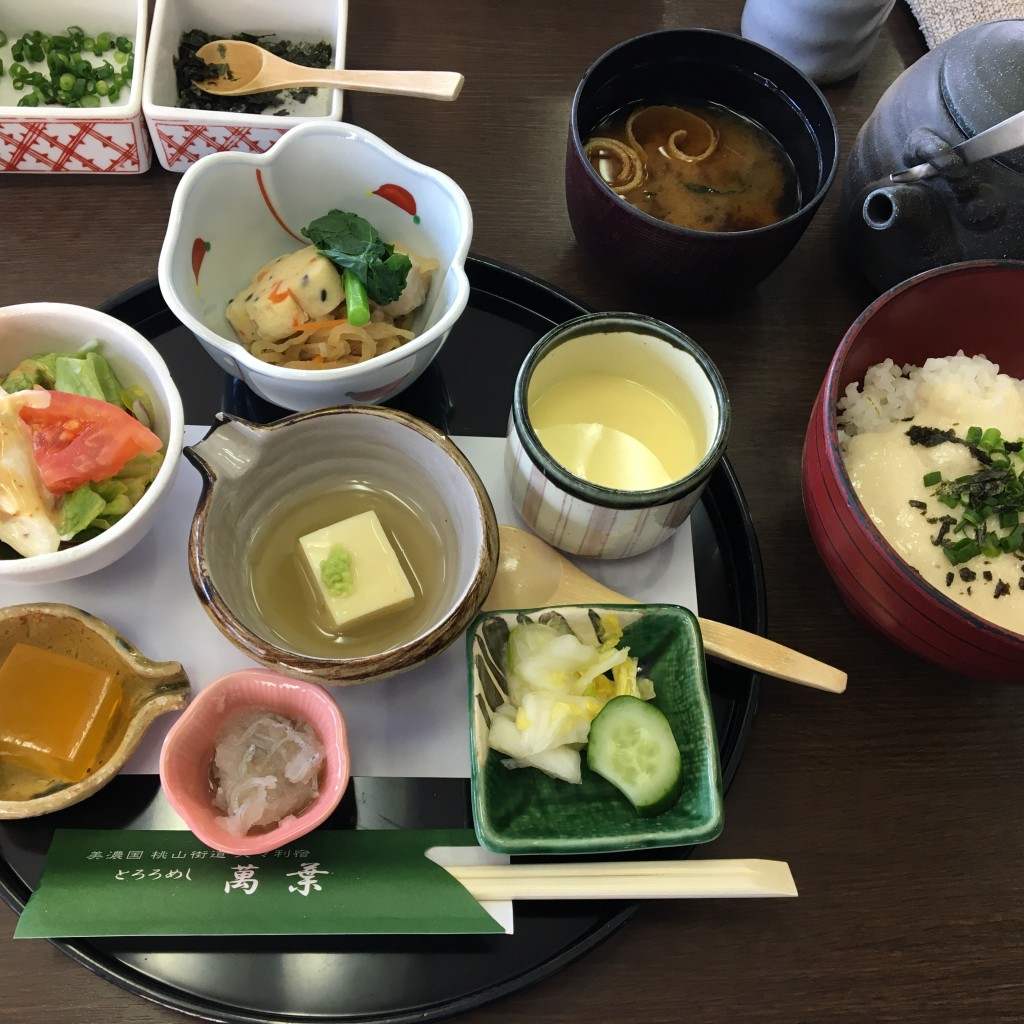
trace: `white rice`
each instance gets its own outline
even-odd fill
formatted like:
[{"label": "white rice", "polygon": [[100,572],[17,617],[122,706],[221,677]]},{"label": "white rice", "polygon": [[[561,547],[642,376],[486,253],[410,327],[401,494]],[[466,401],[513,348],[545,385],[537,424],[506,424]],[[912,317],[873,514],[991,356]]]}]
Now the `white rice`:
[{"label": "white rice", "polygon": [[863,386],[851,383],[838,403],[839,417],[839,441],[845,448],[845,441],[854,434],[884,431],[896,422],[912,418],[918,410],[918,393],[921,388],[955,383],[963,394],[993,399],[1009,388],[1016,388],[1024,397],[1024,383],[998,371],[1000,367],[982,355],[967,357],[961,349],[955,356],[927,359],[921,368],[907,363],[901,368],[889,358],[867,369]]}]

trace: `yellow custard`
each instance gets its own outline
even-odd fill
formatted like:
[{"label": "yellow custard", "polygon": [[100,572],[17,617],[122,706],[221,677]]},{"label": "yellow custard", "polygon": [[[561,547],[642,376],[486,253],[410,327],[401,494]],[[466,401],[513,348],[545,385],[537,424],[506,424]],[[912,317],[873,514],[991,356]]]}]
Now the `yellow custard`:
[{"label": "yellow custard", "polygon": [[541,443],[554,459],[571,473],[594,484],[622,490],[646,490],[665,486],[685,476],[697,467],[707,450],[708,440],[695,401],[692,409],[685,409],[651,387],[631,379],[608,373],[595,372],[570,376],[552,383],[529,401],[529,417]]}]

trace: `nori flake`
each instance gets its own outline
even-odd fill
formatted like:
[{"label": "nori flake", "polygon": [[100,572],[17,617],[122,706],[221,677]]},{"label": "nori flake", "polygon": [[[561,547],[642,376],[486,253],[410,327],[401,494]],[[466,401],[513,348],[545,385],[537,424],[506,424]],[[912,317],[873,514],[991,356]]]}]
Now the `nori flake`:
[{"label": "nori flake", "polygon": [[192,82],[211,78],[211,67],[216,74],[223,69],[224,65],[211,65],[196,57],[196,50],[219,37],[256,44],[284,59],[306,67],[329,68],[333,61],[333,47],[329,42],[309,43],[301,42],[295,43],[268,35],[241,33],[230,36],[210,34],[196,28],[182,33],[177,55],[173,59],[177,84],[179,106],[194,109],[235,113],[286,115],[289,111],[281,105],[290,97],[303,102],[316,93],[316,88],[302,88],[228,97],[203,92]]}]

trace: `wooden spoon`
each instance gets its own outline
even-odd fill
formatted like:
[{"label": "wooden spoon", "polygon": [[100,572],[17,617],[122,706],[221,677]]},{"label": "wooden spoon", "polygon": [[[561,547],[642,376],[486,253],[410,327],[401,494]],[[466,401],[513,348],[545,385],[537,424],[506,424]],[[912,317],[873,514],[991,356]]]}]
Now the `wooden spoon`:
[{"label": "wooden spoon", "polygon": [[[497,575],[483,607],[487,610],[590,603],[640,603],[606,587],[586,574],[558,552],[532,533],[509,525],[499,525],[500,553]],[[847,679],[846,673],[765,638],[729,625],[698,617],[706,653],[783,680],[835,693],[845,692]]]},{"label": "wooden spoon", "polygon": [[[229,40],[214,40],[199,48],[195,55],[212,66],[211,77],[206,80],[196,80],[194,84],[205,92],[225,96],[244,95],[287,88],[322,86],[352,90],[452,101],[460,94],[464,79],[461,74],[453,72],[425,71],[343,70],[309,68],[287,61],[252,43]],[[225,74],[219,74],[225,64]]]}]

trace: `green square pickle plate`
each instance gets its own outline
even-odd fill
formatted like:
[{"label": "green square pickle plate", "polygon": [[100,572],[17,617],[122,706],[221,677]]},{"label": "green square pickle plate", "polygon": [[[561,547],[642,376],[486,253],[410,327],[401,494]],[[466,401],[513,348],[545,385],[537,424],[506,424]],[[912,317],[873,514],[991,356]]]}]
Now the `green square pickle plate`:
[{"label": "green square pickle plate", "polygon": [[[696,616],[683,607],[664,604],[634,605],[601,604],[493,611],[479,615],[467,633],[472,759],[472,802],[475,831],[482,846],[492,851],[511,854],[595,854],[704,843],[717,837],[723,828],[723,792],[716,734],[708,689],[702,641]],[[532,621],[551,611],[561,614],[579,635],[592,614],[615,613],[624,633],[617,646],[630,648],[630,655],[639,659],[639,673],[654,682],[654,704],[666,715],[682,756],[683,788],[678,800],[669,810],[652,817],[641,817],[615,786],[588,769],[583,755],[581,784],[566,783],[534,768],[509,769],[502,764],[507,756],[488,748],[489,721],[503,701],[508,631],[526,616]]]}]

